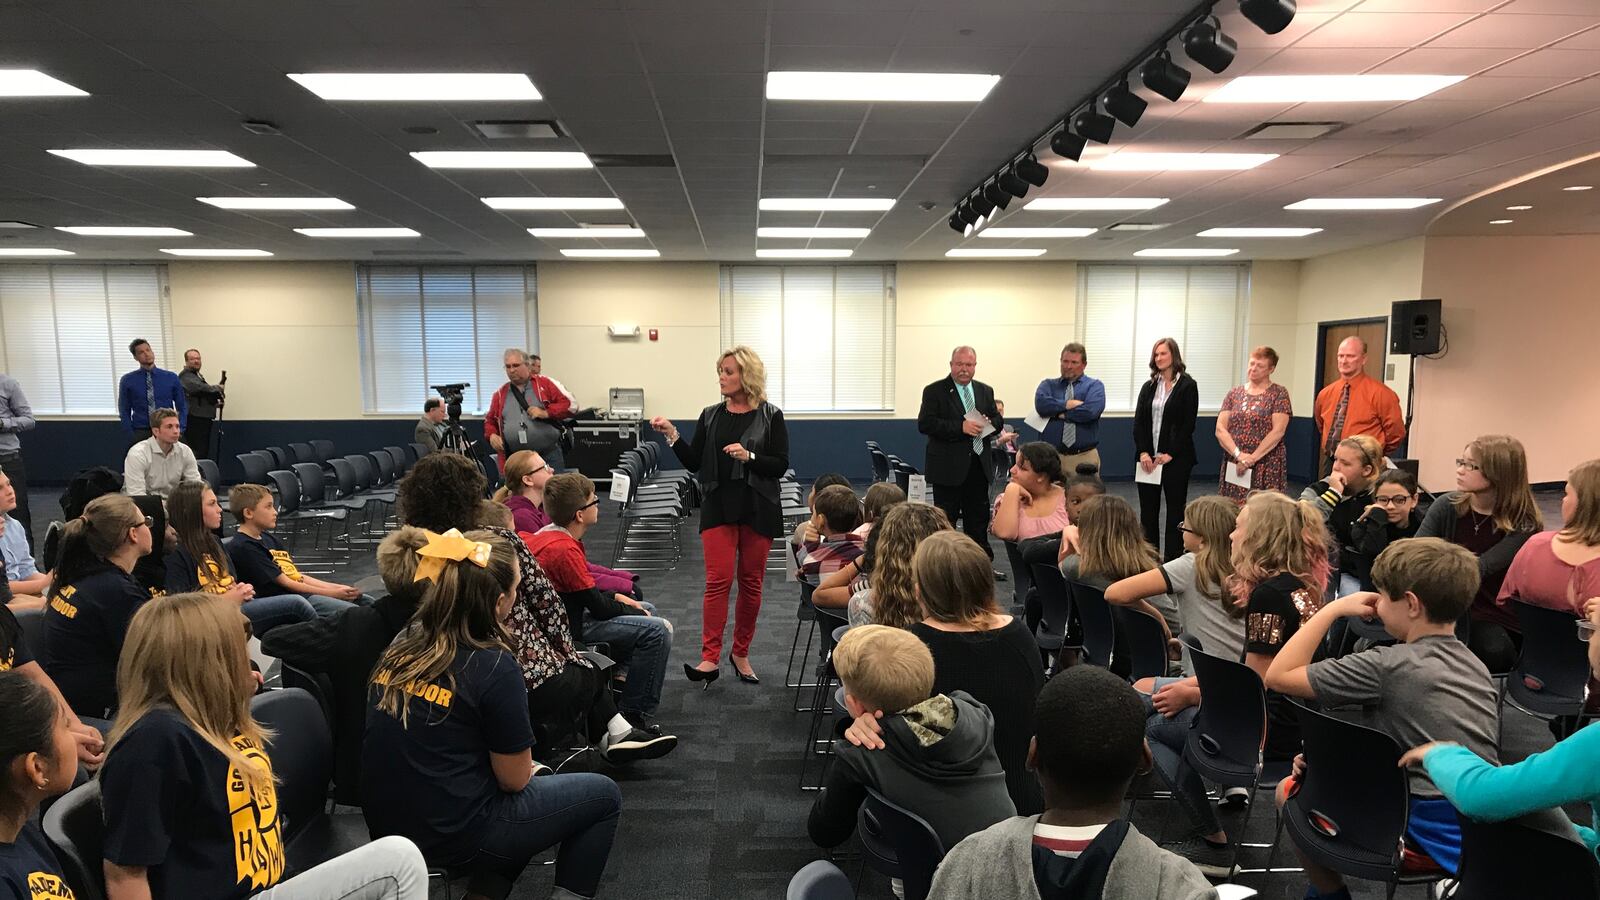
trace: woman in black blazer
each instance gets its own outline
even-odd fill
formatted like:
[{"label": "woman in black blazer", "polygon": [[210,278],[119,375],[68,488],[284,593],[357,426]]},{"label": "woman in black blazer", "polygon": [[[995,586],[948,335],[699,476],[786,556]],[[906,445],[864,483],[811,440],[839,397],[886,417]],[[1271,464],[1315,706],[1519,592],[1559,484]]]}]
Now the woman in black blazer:
[{"label": "woman in black blazer", "polygon": [[1163,494],[1167,505],[1163,560],[1170,561],[1183,553],[1180,524],[1196,454],[1193,436],[1198,409],[1198,391],[1195,381],[1188,375],[1177,342],[1168,336],[1155,342],[1149,365],[1152,375],[1139,394],[1134,419],[1134,439],[1140,471],[1147,473],[1162,465],[1160,485],[1138,483],[1142,522],[1146,540],[1160,549],[1158,521]]}]

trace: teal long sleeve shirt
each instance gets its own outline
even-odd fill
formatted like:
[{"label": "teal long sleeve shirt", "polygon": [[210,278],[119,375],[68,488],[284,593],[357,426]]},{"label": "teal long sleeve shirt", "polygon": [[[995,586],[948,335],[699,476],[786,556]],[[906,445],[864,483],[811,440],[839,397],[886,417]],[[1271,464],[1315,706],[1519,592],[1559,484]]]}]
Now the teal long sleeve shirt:
[{"label": "teal long sleeve shirt", "polygon": [[[1588,802],[1595,814],[1594,823],[1600,821],[1600,729],[1590,724],[1543,753],[1536,753],[1513,765],[1495,766],[1458,744],[1438,746],[1428,752],[1422,761],[1435,785],[1464,816],[1485,821],[1502,821],[1544,809],[1582,801]],[[1574,825],[1581,840],[1594,853],[1600,841],[1594,828]]]}]

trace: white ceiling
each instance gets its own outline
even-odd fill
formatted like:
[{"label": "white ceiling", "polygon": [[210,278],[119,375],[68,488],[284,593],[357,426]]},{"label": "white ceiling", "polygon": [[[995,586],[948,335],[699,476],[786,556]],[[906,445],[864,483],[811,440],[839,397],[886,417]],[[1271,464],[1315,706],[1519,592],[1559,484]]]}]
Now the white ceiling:
[{"label": "white ceiling", "polygon": [[[1193,0],[424,0],[293,0],[229,4],[191,0],[0,0],[0,68],[37,68],[91,93],[87,98],[0,99],[0,219],[55,225],[168,225],[196,233],[176,246],[263,248],[287,259],[559,259],[559,247],[657,247],[666,259],[753,260],[757,225],[873,226],[866,240],[811,242],[810,247],[855,247],[857,260],[935,259],[952,247],[1048,247],[1044,258],[1121,259],[1144,247],[1239,246],[1242,258],[1301,258],[1418,234],[1444,205],[1401,213],[1288,213],[1282,205],[1310,196],[1422,195],[1458,200],[1524,174],[1600,149],[1600,3],[1595,0],[1301,0],[1299,16],[1281,35],[1264,36],[1222,1],[1224,29],[1240,42],[1239,57],[1222,77],[1199,70],[1182,103],[1155,98],[1137,129],[1118,128],[1111,149],[1282,153],[1258,170],[1230,173],[1097,173],[1057,160],[1041,196],[1117,195],[1172,197],[1172,203],[1147,213],[1036,213],[1013,203],[1002,224],[1104,226],[1123,220],[1169,223],[1157,232],[1043,240],[964,240],[945,226],[952,204],[1049,123],[1193,7]],[[766,102],[762,73],[779,69],[987,72],[1004,77],[980,104],[876,104]],[[318,71],[525,71],[546,98],[543,102],[435,104],[324,102],[283,76]],[[1236,74],[1457,73],[1468,80],[1412,103],[1224,105],[1196,101]],[[432,171],[408,157],[408,150],[580,149],[590,154],[672,154],[677,167],[603,167],[584,171]],[[45,153],[63,147],[227,149],[259,164],[254,170],[181,170],[89,168]],[[174,239],[96,239],[48,231],[0,231],[0,247],[58,246],[90,259],[156,258]],[[192,198],[227,194],[335,195],[359,207],[344,213],[245,213],[213,209]],[[476,200],[480,195],[617,195],[626,213],[494,212]],[[900,201],[890,213],[757,213],[758,197],[889,196]],[[492,119],[556,119],[570,139],[483,141],[465,123]],[[634,220],[649,240],[535,240],[524,228]],[[1314,141],[1238,140],[1245,131],[1269,121],[1341,121],[1347,127]],[[295,235],[304,226],[408,226],[424,234],[420,240],[336,241]],[[1204,227],[1307,225],[1326,229],[1309,239],[1194,239]],[[240,129],[242,119],[272,120],[282,136],[255,136]],[[804,240],[761,240],[761,248],[809,246]],[[408,135],[405,126],[433,126],[437,135]]]}]

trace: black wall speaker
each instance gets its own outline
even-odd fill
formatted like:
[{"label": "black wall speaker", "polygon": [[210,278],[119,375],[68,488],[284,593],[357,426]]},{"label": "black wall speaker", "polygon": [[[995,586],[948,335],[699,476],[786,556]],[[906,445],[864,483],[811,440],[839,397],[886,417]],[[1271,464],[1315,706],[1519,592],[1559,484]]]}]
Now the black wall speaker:
[{"label": "black wall speaker", "polygon": [[1429,355],[1439,352],[1441,345],[1441,299],[1421,299],[1393,302],[1390,329],[1390,353],[1400,355]]}]

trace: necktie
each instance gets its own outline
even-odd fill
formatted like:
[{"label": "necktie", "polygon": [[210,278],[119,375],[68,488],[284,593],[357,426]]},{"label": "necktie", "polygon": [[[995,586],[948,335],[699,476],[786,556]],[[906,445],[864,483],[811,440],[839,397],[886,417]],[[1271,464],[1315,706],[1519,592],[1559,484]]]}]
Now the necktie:
[{"label": "necktie", "polygon": [[145,373],[147,408],[147,422],[150,421],[149,416],[153,415],[156,408],[155,399],[155,393],[153,383],[153,373],[147,369]]},{"label": "necktie", "polygon": [[1350,398],[1351,382],[1345,381],[1340,396],[1325,443],[1324,454],[1324,475],[1327,470],[1328,462],[1333,456],[1342,436]]},{"label": "necktie", "polygon": [[[958,394],[963,404],[964,412],[969,412],[973,410],[974,406],[973,392],[970,383],[963,385],[957,384]],[[981,438],[973,438],[971,442],[974,453],[982,454],[983,442]]]},{"label": "necktie", "polygon": [[[1063,448],[1070,450],[1076,443],[1076,424],[1070,421],[1064,421],[1061,442]],[[1065,401],[1069,402],[1074,399],[1075,387],[1075,382],[1069,380],[1066,386]]]}]

